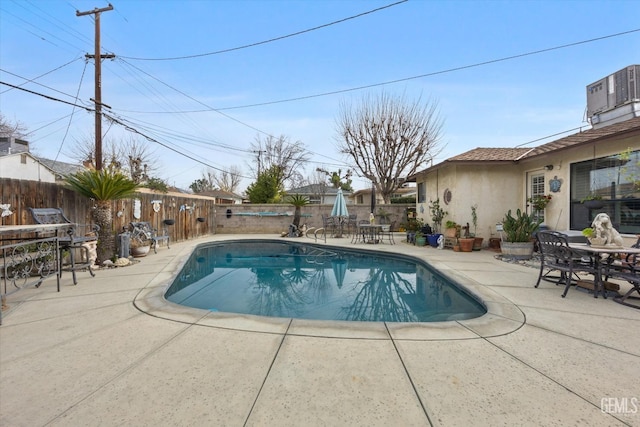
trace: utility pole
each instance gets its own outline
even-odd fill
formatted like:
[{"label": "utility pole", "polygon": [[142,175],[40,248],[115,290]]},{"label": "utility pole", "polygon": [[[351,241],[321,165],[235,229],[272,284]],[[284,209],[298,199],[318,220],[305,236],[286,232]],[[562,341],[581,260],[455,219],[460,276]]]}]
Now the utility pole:
[{"label": "utility pole", "polygon": [[102,12],[113,10],[113,6],[109,3],[107,7],[84,12],[76,11],[76,16],[83,16],[95,14],[95,55],[86,54],[85,58],[95,58],[95,76],[94,80],[95,88],[95,94],[94,98],[95,106],[95,163],[96,170],[102,170],[102,128],[101,123],[102,119],[101,80],[101,60],[104,58],[115,58],[114,54],[100,55],[100,16]]}]

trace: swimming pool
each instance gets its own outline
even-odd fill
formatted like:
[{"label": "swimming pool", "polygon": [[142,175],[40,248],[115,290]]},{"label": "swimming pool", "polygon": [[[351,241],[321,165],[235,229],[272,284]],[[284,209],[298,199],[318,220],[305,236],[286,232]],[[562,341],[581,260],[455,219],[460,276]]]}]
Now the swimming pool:
[{"label": "swimming pool", "polygon": [[166,292],[165,299],[186,306],[215,311],[277,317],[324,320],[407,322],[432,322],[476,318],[486,313],[485,306],[465,290],[430,268],[427,264],[411,257],[285,241],[241,240],[205,244],[196,248]]}]

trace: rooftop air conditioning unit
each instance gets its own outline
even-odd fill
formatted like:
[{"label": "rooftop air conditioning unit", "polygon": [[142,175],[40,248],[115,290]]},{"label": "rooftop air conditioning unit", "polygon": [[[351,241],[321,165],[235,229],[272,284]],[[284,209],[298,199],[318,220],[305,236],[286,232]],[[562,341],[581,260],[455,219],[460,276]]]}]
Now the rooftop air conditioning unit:
[{"label": "rooftop air conditioning unit", "polygon": [[587,86],[586,88],[587,98],[587,116],[590,118],[597,114],[604,112],[629,103],[640,101],[640,65],[631,65],[620,70]]}]

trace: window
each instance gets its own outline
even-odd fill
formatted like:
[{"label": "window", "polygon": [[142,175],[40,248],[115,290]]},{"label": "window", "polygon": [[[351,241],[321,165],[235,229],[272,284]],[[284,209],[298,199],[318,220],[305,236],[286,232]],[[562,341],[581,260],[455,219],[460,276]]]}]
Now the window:
[{"label": "window", "polygon": [[[544,174],[539,174],[531,176],[530,191],[530,197],[533,198],[537,196],[545,196],[545,179]],[[536,209],[532,206],[532,213],[536,218],[544,220],[544,209],[540,210]]]},{"label": "window", "polygon": [[20,158],[21,160],[21,164],[26,164],[27,162],[27,155],[25,154],[21,154]]},{"label": "window", "polygon": [[[640,151],[627,151],[614,155],[577,163],[571,164],[571,228],[580,230],[591,225],[594,216],[600,212],[606,212],[611,218],[616,229],[622,233],[640,234]],[[597,196],[603,199],[604,204],[602,208],[594,209],[586,208],[582,201],[589,196]]]},{"label": "window", "polygon": [[417,189],[418,195],[418,203],[425,203],[426,201],[426,183],[422,182],[423,183],[418,183]]}]

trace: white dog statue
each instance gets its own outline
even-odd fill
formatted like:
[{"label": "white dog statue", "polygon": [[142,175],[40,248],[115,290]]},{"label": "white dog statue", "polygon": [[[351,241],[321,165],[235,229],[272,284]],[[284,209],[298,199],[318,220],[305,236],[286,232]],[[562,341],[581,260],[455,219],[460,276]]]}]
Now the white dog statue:
[{"label": "white dog statue", "polygon": [[598,213],[594,219],[591,226],[594,231],[593,237],[602,239],[605,245],[616,246],[623,246],[623,240],[618,231],[614,229],[610,217],[605,213]]}]

